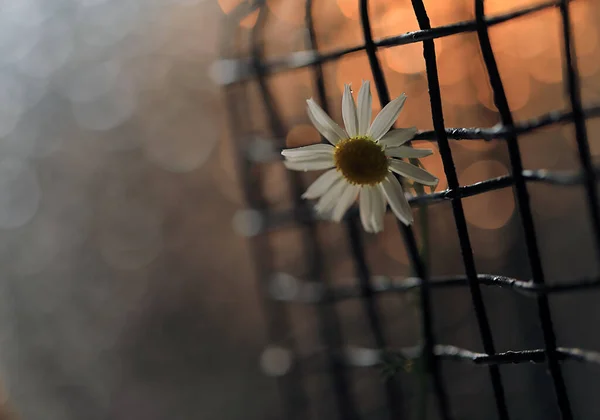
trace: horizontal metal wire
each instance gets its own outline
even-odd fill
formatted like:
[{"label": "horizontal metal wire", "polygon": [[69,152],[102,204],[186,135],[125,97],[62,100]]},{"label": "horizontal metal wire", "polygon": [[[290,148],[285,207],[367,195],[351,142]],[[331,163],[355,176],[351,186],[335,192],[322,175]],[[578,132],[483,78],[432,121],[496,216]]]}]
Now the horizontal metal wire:
[{"label": "horizontal metal wire", "polygon": [[[471,141],[482,140],[487,141],[498,140],[502,140],[511,135],[530,133],[543,128],[559,124],[566,124],[572,122],[574,113],[566,111],[553,111],[515,124],[514,128],[505,127],[501,124],[486,128],[465,127],[457,128],[446,128],[446,134],[449,139]],[[249,160],[259,163],[265,163],[282,159],[277,153],[270,153],[268,157],[261,156],[257,159],[255,155],[251,144],[246,150]],[[600,117],[600,104],[594,104],[584,109],[584,114],[587,120]],[[418,133],[413,140],[420,140],[437,141],[436,135],[433,130],[429,130]],[[284,144],[284,141],[277,141],[276,144]]]},{"label": "horizontal metal wire", "polygon": [[[365,44],[341,49],[324,54],[317,51],[301,51],[292,53],[286,56],[267,60],[261,63],[262,74],[269,75],[284,71],[304,68],[338,59],[350,54],[365,50]],[[384,48],[405,45],[462,33],[475,32],[477,25],[475,20],[468,20],[424,30],[411,31],[397,36],[386,37],[378,40],[374,40],[374,46]],[[220,81],[224,85],[232,84],[247,81],[256,77],[255,69],[250,60],[240,59],[226,59],[215,63],[215,67],[224,66],[229,67],[228,78]],[[543,3],[500,15],[490,17],[486,17],[486,23],[491,26],[548,9],[559,6],[560,1],[549,1]],[[245,9],[249,14],[253,9]]]},{"label": "horizontal metal wire", "polygon": [[[477,274],[477,283],[483,286],[492,286],[507,289],[528,297],[558,293],[571,292],[600,288],[600,278],[584,278],[547,285],[536,284],[531,281],[524,281],[509,277],[492,274]],[[277,287],[272,288],[275,292],[271,296],[274,300],[306,304],[331,303],[352,299],[360,298],[364,295],[364,291],[355,286],[337,286],[329,288],[325,288],[314,282],[298,280],[287,292],[279,293]],[[394,293],[405,293],[413,291],[421,286],[421,279],[413,277],[395,279],[387,276],[374,276],[372,280],[373,286],[369,293],[375,294]],[[464,275],[432,277],[430,286],[435,289],[468,287],[468,278]]]},{"label": "horizontal metal wire", "polygon": [[[443,360],[463,362],[478,365],[496,365],[530,363],[538,364],[546,362],[546,355],[544,349],[538,349],[500,352],[492,355],[470,351],[470,350],[450,345],[438,345],[434,346],[434,355],[438,358]],[[396,350],[382,351],[370,348],[352,347],[346,347],[341,351],[348,366],[361,368],[380,367],[390,359],[395,357],[400,361],[414,361],[420,357],[420,346],[398,349]],[[573,348],[557,347],[556,352],[559,361],[573,361],[600,364],[600,352]]]},{"label": "horizontal metal wire", "polygon": [[[509,136],[523,134],[542,128],[557,124],[563,124],[573,122],[573,113],[568,111],[554,111],[535,118],[515,123],[513,128],[506,127],[501,124],[488,128],[447,128],[446,132],[449,139],[460,140],[485,140],[504,139]],[[588,107],[583,110],[584,114],[587,119],[598,117],[600,116],[600,104],[595,104]],[[423,131],[415,136],[415,140],[428,140],[435,141],[436,137],[434,131]]]},{"label": "horizontal metal wire", "polygon": [[[412,206],[430,205],[452,200],[459,197],[463,198],[470,197],[496,190],[511,187],[514,182],[513,176],[506,175],[459,187],[458,191],[449,189],[443,191],[408,197],[408,202]],[[267,232],[284,228],[292,227],[294,223],[305,223],[316,220],[323,220],[308,205],[300,209],[275,211],[260,211],[262,226],[254,234],[259,235]],[[527,181],[557,186],[570,186],[582,184],[586,178],[584,172],[567,171],[525,170],[522,175]],[[355,206],[348,211],[345,217],[354,217],[359,209]],[[596,173],[600,176],[600,164],[594,167]]]}]

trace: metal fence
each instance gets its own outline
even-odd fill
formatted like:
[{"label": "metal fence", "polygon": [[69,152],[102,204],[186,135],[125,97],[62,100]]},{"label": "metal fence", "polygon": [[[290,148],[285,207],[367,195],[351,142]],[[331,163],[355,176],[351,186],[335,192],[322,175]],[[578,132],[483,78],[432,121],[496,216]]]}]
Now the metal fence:
[{"label": "metal fence", "polygon": [[[372,351],[377,364],[384,359],[388,346],[384,333],[377,297],[380,293],[418,290],[423,331],[423,347],[416,352],[404,351],[403,358],[422,358],[435,393],[438,415],[445,420],[452,419],[452,408],[440,373],[439,362],[445,358],[487,366],[494,394],[498,419],[516,418],[507,409],[507,399],[498,365],[533,362],[547,364],[555,392],[557,409],[564,420],[572,419],[573,415],[560,364],[568,359],[600,364],[600,353],[578,349],[558,347],[548,300],[549,295],[600,286],[598,278],[570,280],[560,284],[546,285],[531,208],[527,183],[532,182],[560,185],[584,184],[597,253],[600,260],[600,217],[598,192],[596,186],[598,170],[592,163],[585,120],[600,115],[600,106],[586,108],[582,106],[568,0],[553,1],[498,16],[486,17],[484,0],[474,0],[475,19],[432,28],[422,0],[411,0],[421,30],[378,40],[373,39],[367,0],[360,0],[360,19],[364,40],[361,45],[320,55],[313,19],[313,0],[306,0],[306,51],[281,58],[266,60],[260,36],[266,20],[267,10],[265,2],[258,1],[243,3],[229,16],[223,39],[223,62],[228,66],[225,91],[238,158],[240,179],[248,204],[262,219],[261,229],[252,234],[251,247],[265,297],[269,295],[268,280],[272,274],[269,234],[279,227],[291,224],[300,225],[309,274],[320,286],[285,300],[314,303],[319,322],[320,337],[326,348],[327,360],[340,419],[358,419],[359,415],[350,388],[348,369],[354,362],[343,350],[343,343],[334,303],[349,299],[361,299],[377,348]],[[421,258],[413,228],[398,224],[411,261],[414,277],[401,283],[374,284],[367,261],[356,208],[344,220],[357,278],[356,287],[333,287],[324,266],[316,228],[319,221],[300,197],[305,187],[299,174],[288,171],[286,180],[293,196],[294,209],[290,212],[271,211],[264,198],[260,164],[247,153],[251,125],[245,103],[248,83],[257,83],[273,138],[284,139],[286,134],[285,122],[274,102],[268,78],[278,72],[301,68],[311,68],[317,98],[324,109],[329,110],[322,64],[362,50],[367,55],[382,108],[390,100],[387,84],[376,52],[378,48],[422,42],[434,130],[418,134],[418,138],[437,142],[448,184],[448,190],[414,197],[409,201],[413,207],[447,200],[451,202],[465,273],[454,277],[431,278]],[[488,34],[488,27],[549,8],[558,8],[562,19],[564,82],[570,105],[568,110],[552,112],[527,121],[514,121]],[[444,122],[434,39],[465,32],[476,32],[501,122],[493,128],[446,128]],[[532,275],[531,282],[477,272],[462,200],[467,197],[512,186],[517,203]],[[537,350],[519,350],[497,353],[481,291],[484,286],[498,286],[535,298],[545,347]],[[431,288],[465,287],[470,293],[485,354],[455,347],[437,345],[432,326]],[[573,123],[582,171],[575,173],[524,170],[519,145],[519,136],[530,131],[559,123]],[[508,150],[511,167],[511,174],[470,185],[460,185],[449,144],[452,139],[488,140],[503,139]],[[287,419],[306,418],[306,396],[302,382],[301,363],[297,363],[290,372],[280,377]],[[266,298],[265,303],[269,334],[274,341],[282,341],[290,325],[283,299]],[[258,9],[258,20],[252,30],[249,56],[241,56],[237,34],[239,20]],[[388,380],[385,387],[389,418],[403,418],[395,382]],[[295,345],[288,336],[284,341],[292,350]]]}]

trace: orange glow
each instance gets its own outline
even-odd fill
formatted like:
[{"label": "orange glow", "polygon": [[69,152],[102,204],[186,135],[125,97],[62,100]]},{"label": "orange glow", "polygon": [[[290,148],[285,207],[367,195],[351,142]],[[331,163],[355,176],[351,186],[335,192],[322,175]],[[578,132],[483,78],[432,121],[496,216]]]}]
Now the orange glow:
[{"label": "orange glow", "polygon": [[471,69],[474,63],[478,63],[479,56],[478,51],[472,44],[468,44],[461,42],[449,48],[445,45],[445,49],[438,54],[439,81],[442,86],[447,86],[454,85],[468,78]]},{"label": "orange glow", "polygon": [[390,72],[391,76],[387,79],[391,97],[392,99],[398,96],[402,93],[406,93],[407,99],[403,109],[397,121],[397,126],[402,127],[415,126],[424,130],[432,127],[431,110],[429,105],[428,88],[425,75],[409,75],[405,76],[397,73]]},{"label": "orange glow", "polygon": [[[508,12],[517,10],[540,3],[540,0],[485,0],[485,15],[492,15],[503,14]],[[470,7],[473,8],[472,4]]]},{"label": "orange glow", "polygon": [[[540,12],[498,25],[491,30],[493,46],[516,59],[533,59],[541,56],[558,58],[562,55],[564,47],[562,40],[562,25],[560,15],[557,9],[548,9]],[[579,23],[572,25],[572,29],[578,55],[587,55],[593,52],[598,42],[597,34],[593,26],[586,19],[590,12],[587,3],[578,3],[571,6],[572,20]]]},{"label": "orange glow", "polygon": [[465,9],[459,1],[424,0],[423,2],[428,13],[432,27],[453,23],[462,20],[468,19],[468,16],[464,16]]},{"label": "orange glow", "polygon": [[314,94],[311,89],[311,76],[310,69],[305,68],[292,71],[279,73],[272,75],[269,79],[269,84],[271,91],[275,93],[275,99],[277,110],[281,117],[286,118],[306,117],[306,99],[310,98]]},{"label": "orange glow", "polygon": [[381,108],[379,104],[379,99],[374,84],[371,71],[369,64],[368,59],[364,53],[354,54],[342,57],[337,63],[336,72],[336,84],[339,90],[343,92],[344,84],[351,83],[355,90],[356,89],[361,86],[362,80],[369,80],[371,83],[371,91],[373,96],[372,103],[372,107],[373,113],[378,112]]},{"label": "orange glow", "polygon": [[[400,73],[411,74],[419,73],[425,71],[425,64],[423,56],[423,48],[422,43],[413,43],[411,44],[387,48],[382,51],[385,62],[391,69]],[[414,31],[419,29],[414,13],[411,9],[398,7],[391,9],[385,14],[381,20],[380,29],[381,36],[392,36],[401,34],[407,32]],[[440,44],[436,42],[437,51],[440,52]]]},{"label": "orange glow", "polygon": [[[474,85],[469,81],[464,81],[450,86],[442,86],[441,91],[443,100],[453,105],[467,106],[478,104],[477,95],[477,91]],[[451,107],[445,107],[449,109]]]},{"label": "orange glow", "polygon": [[556,55],[560,55],[561,45],[561,28],[560,17],[557,9],[551,9],[528,17],[521,22],[517,22],[519,31],[513,35],[516,41],[515,45],[517,49],[518,56],[522,58],[534,58],[543,54]]},{"label": "orange glow", "polygon": [[288,133],[286,137],[286,147],[293,148],[318,143],[320,142],[320,136],[318,132],[312,125],[305,124],[301,124],[293,127]]},{"label": "orange glow", "polygon": [[280,206],[285,207],[287,203],[285,201],[286,197],[288,197],[288,188],[286,182],[281,182],[286,178],[287,170],[283,164],[274,164],[264,165],[262,168],[263,179],[264,197],[269,201],[270,205],[276,208]]},{"label": "orange glow", "polygon": [[297,25],[302,24],[305,18],[305,2],[298,2],[283,0],[267,0],[266,4],[270,11],[279,19],[289,24]]},{"label": "orange glow", "polygon": [[473,74],[481,75],[485,73],[480,55],[479,48],[465,36],[452,38],[444,43],[444,50],[438,56],[439,78],[442,91],[442,98],[447,102],[456,105],[473,105],[477,103],[477,92],[471,80]]},{"label": "orange glow", "polygon": [[[511,189],[506,188],[463,199],[466,218],[469,223],[483,229],[498,229],[505,225],[510,219],[515,209],[515,203]],[[505,165],[497,161],[491,160],[483,160],[476,162],[460,173],[459,178],[462,185],[468,185],[488,179],[508,174],[508,170]]]},{"label": "orange glow", "polygon": [[[388,7],[395,7],[394,0],[371,0],[368,4],[370,19],[374,27],[381,18],[382,14],[386,11]],[[356,21],[360,20],[360,2],[357,0],[337,0],[337,5],[342,14],[347,18]]]},{"label": "orange glow", "polygon": [[543,56],[530,60],[528,59],[526,68],[534,79],[544,83],[550,84],[559,83],[562,79],[562,58],[550,56]]},{"label": "orange glow", "polygon": [[486,152],[492,150],[497,147],[499,141],[492,141],[470,140],[465,140],[463,141],[459,141],[458,144],[466,149],[477,152]]},{"label": "orange glow", "polygon": [[596,11],[591,9],[589,2],[574,2],[570,4],[572,25],[571,26],[574,35],[576,50],[578,56],[587,56],[592,54],[595,52],[598,45],[598,35],[595,15]]},{"label": "orange glow", "polygon": [[338,7],[344,16],[349,19],[355,20],[359,20],[359,2],[355,0],[337,0]]},{"label": "orange glow", "polygon": [[[528,74],[522,68],[518,66],[518,62],[504,54],[496,54],[497,62],[507,98],[510,106],[513,111],[523,108],[528,102],[531,96],[531,82]],[[487,108],[495,111],[496,107],[494,103],[493,93],[486,75],[480,75],[475,80],[478,92],[477,96],[480,102]]]},{"label": "orange glow", "polygon": [[[218,3],[221,9],[225,14],[229,14],[240,4],[244,2],[244,0],[218,0]],[[240,26],[247,28],[252,28],[257,22],[259,10],[256,10],[244,18],[240,22]]]},{"label": "orange glow", "polygon": [[580,75],[586,77],[593,76],[600,68],[600,62],[599,58],[595,55],[590,55],[588,56],[578,57],[578,68]]},{"label": "orange glow", "polygon": [[244,18],[240,21],[240,26],[241,26],[248,29],[254,27],[257,21],[259,12],[260,11],[256,10]]},{"label": "orange glow", "polygon": [[[436,143],[425,141],[415,141],[410,144],[417,149],[431,149],[435,152],[433,155],[420,159],[421,163],[425,166],[425,169],[439,178],[439,183],[435,190],[436,191],[442,191],[447,189],[447,183],[440,154]],[[425,187],[425,191],[429,192],[429,188]]]}]

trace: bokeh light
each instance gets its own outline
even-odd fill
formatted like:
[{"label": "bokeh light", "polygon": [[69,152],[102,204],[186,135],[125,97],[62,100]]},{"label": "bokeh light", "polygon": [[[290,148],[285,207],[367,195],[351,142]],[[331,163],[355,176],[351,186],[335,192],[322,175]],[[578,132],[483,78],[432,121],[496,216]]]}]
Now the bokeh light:
[{"label": "bokeh light", "polygon": [[[412,43],[410,44],[389,48],[385,48],[382,52],[382,56],[387,66],[391,69],[400,73],[411,74],[420,73],[425,70],[425,62],[423,56],[423,48],[421,43]],[[387,36],[396,35],[399,33],[414,31],[419,29],[414,13],[411,9],[405,9],[397,7],[390,9],[381,20],[379,25],[382,36]],[[441,52],[440,44],[436,42],[437,51]]]},{"label": "bokeh light", "polygon": [[287,349],[277,346],[270,346],[263,351],[260,360],[260,365],[264,373],[270,376],[283,376],[291,369],[293,360],[292,353]]},{"label": "bokeh light", "polygon": [[[529,74],[518,67],[514,65],[514,60],[505,54],[496,54],[498,67],[502,80],[509,105],[514,112],[524,107],[530,101],[532,88]],[[493,94],[488,78],[486,74],[479,73],[473,75],[478,91],[478,98],[482,105],[491,110],[496,110]]]},{"label": "bokeh light", "polygon": [[[492,191],[472,197],[463,199],[465,214],[468,222],[477,227],[484,229],[498,229],[502,227],[510,220],[515,209],[515,205],[512,190],[508,188]],[[461,185],[470,185],[485,180],[508,174],[508,168],[503,164],[494,160],[481,160],[472,164],[458,174]]]},{"label": "bokeh light", "polygon": [[294,2],[278,0],[267,0],[266,5],[276,18],[289,25],[293,25],[295,26],[303,24],[305,19],[305,2]]},{"label": "bokeh light", "polygon": [[[428,171],[438,177],[439,182],[434,191],[444,191],[447,187],[447,180],[444,171],[443,165],[437,144],[429,141],[414,141],[410,144],[417,149],[429,149],[435,151],[432,155],[419,159],[427,171]],[[429,192],[429,188],[425,187],[426,192]]]},{"label": "bokeh light", "polygon": [[286,146],[289,148],[304,146],[312,144],[320,143],[320,135],[318,131],[312,125],[306,124],[298,124],[293,127],[288,133],[286,137]]},{"label": "bokeh light", "polygon": [[25,162],[12,157],[5,157],[0,160],[0,228],[5,229],[12,229],[20,227],[29,222],[34,216],[38,210],[42,194],[35,170],[35,169]]}]

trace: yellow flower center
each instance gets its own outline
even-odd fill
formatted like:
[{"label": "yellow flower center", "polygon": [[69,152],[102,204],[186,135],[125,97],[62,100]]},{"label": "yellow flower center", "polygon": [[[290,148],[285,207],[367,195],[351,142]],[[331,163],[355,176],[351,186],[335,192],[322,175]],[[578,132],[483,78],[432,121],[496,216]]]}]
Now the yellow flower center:
[{"label": "yellow flower center", "polygon": [[360,185],[375,185],[382,181],[388,173],[388,160],[381,146],[369,137],[363,136],[359,136],[341,140],[336,144],[334,154],[334,159],[336,167],[351,184]]}]

